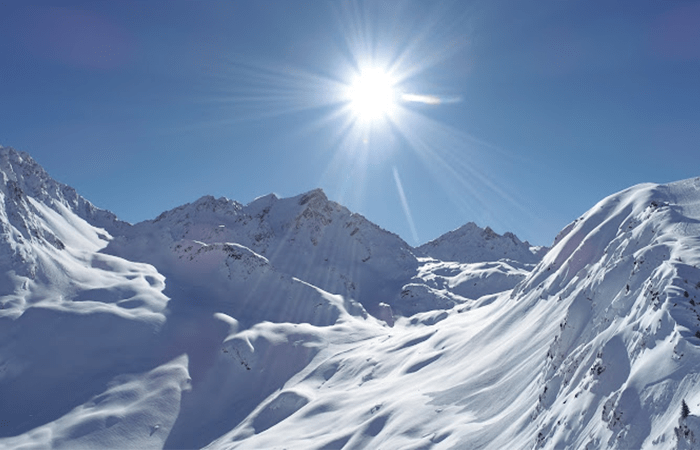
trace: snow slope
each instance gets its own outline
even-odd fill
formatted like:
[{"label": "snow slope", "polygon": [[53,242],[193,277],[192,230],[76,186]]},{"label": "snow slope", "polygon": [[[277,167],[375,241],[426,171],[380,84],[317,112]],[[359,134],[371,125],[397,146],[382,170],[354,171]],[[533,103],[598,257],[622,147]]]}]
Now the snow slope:
[{"label": "snow slope", "polygon": [[[557,244],[543,260],[536,271],[511,294],[513,299],[559,303],[562,316],[558,331],[548,351],[547,360],[539,381],[544,385],[535,416],[541,443],[546,447],[560,446],[598,448],[672,448],[683,399],[697,414],[700,404],[700,393],[697,387],[699,372],[700,319],[697,303],[700,296],[700,178],[666,185],[640,185],[605,199],[559,234]],[[700,438],[694,418],[691,433]],[[689,448],[696,448],[700,442],[695,440]],[[677,447],[685,448],[682,438]]]},{"label": "snow slope", "polygon": [[[193,273],[192,268],[183,266],[194,253],[200,255],[205,251],[221,252],[218,246],[236,243],[241,251],[263,258],[276,271],[305,281],[323,289],[361,302],[370,312],[375,313],[380,302],[396,294],[407,275],[415,273],[418,263],[409,246],[397,236],[382,229],[334,202],[329,201],[320,189],[293,198],[279,199],[273,195],[260,198],[245,206],[224,198],[203,197],[195,202],[164,213],[154,220],[137,224],[128,232],[110,242],[106,252],[132,259],[152,263],[167,273],[175,272],[179,279],[184,272]],[[228,278],[236,280],[240,277],[229,273]],[[196,265],[202,267],[201,261]]]},{"label": "snow slope", "polygon": [[257,449],[464,448],[477,449],[632,448],[687,449],[700,447],[700,353],[700,268],[700,178],[666,185],[643,184],[608,197],[563,230],[547,254],[507,233],[503,237],[469,224],[417,249],[330,200],[319,190],[291,198],[262,197],[245,206],[227,199],[203,198],[136,225],[125,224],[50,178],[27,154],[0,147],[2,177],[0,212],[0,448],[168,448]]},{"label": "snow slope", "polygon": [[77,195],[73,189],[52,180],[28,155],[3,148],[0,152],[0,229],[0,400],[0,436],[10,436],[29,431],[63,416],[75,405],[86,401],[119,374],[150,367],[149,354],[143,350],[166,320],[164,313],[168,299],[162,292],[165,285],[163,276],[152,266],[99,253],[110,238],[110,233],[127,227],[110,213],[98,209]]},{"label": "snow slope", "polygon": [[[664,186],[641,185],[605,199],[560,234],[555,245],[531,274],[512,291],[483,298],[470,306],[398,320],[395,327],[353,346],[331,346],[235,429],[211,444],[210,448],[614,448],[698,448],[700,403],[698,339],[700,324],[695,305],[700,291],[700,178]],[[268,417],[276,411],[274,428],[261,428],[255,424]],[[689,408],[687,418],[680,414],[684,400]]]}]

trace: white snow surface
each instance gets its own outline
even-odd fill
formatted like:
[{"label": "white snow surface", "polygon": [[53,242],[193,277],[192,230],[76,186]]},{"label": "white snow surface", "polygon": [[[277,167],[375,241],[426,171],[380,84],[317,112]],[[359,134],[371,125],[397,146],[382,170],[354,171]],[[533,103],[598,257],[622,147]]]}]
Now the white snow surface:
[{"label": "white snow surface", "polygon": [[550,249],[533,248],[508,232],[502,236],[469,224],[417,249],[330,200],[319,189],[293,198],[261,197],[247,205],[207,196],[135,226],[122,222],[52,179],[25,153],[0,147],[0,448],[16,448],[405,449],[691,449],[700,447],[700,177],[665,185],[643,184],[609,196],[563,230]]}]

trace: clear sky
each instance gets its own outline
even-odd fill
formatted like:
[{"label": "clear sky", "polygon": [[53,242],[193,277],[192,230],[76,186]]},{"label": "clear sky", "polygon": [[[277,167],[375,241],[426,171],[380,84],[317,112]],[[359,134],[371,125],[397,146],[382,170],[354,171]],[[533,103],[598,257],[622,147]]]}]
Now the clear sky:
[{"label": "clear sky", "polygon": [[[320,186],[332,198],[413,244],[422,243],[470,221],[502,233],[509,230],[534,244],[549,245],[558,231],[606,195],[640,182],[667,182],[700,175],[700,1],[430,1],[349,2],[331,1],[111,1],[37,2],[0,0],[0,144],[28,152],[58,180],[70,185],[89,200],[131,222],[154,218],[161,212],[206,195],[225,196],[244,203],[271,192],[287,198]],[[390,87],[362,92],[370,110],[381,100],[377,115],[365,112],[356,92],[369,72]]]}]

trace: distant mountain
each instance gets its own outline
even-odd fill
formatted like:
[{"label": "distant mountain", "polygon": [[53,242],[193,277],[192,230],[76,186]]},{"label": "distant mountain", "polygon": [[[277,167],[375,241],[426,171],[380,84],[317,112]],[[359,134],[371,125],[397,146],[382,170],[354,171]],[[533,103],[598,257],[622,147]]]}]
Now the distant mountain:
[{"label": "distant mountain", "polygon": [[[319,189],[288,199],[279,199],[273,195],[260,198],[245,206],[224,198],[203,197],[196,201],[164,213],[154,220],[140,223],[112,241],[105,251],[134,260],[152,263],[165,273],[178,273],[178,278],[193,273],[192,268],[183,266],[193,254],[205,252],[222,252],[226,243],[236,243],[241,250],[264,258],[274,270],[362,303],[371,313],[376,313],[379,303],[396,295],[404,281],[417,271],[418,263],[410,246],[397,236],[379,227],[332,201]],[[221,264],[227,264],[231,257],[221,259]],[[237,279],[228,273],[225,278]]]},{"label": "distant mountain", "polygon": [[503,235],[496,234],[489,226],[483,229],[471,222],[455,230],[449,232],[417,248],[418,252],[442,261],[454,261],[464,263],[495,261],[502,259],[509,259],[528,264],[537,263],[546,252],[548,248],[532,246],[526,241],[522,242],[513,234],[508,232]]},{"label": "distant mountain", "polygon": [[628,448],[692,449],[700,442],[700,206],[700,178],[665,185],[643,184],[608,197],[563,230],[550,249],[534,248],[508,232],[502,236],[471,223],[417,248],[330,200],[319,189],[284,200],[270,194],[245,205],[223,198],[205,197],[133,226],[90,204],[69,187],[53,180],[28,154],[0,147],[0,448],[183,448],[240,449],[479,448],[483,449]]}]

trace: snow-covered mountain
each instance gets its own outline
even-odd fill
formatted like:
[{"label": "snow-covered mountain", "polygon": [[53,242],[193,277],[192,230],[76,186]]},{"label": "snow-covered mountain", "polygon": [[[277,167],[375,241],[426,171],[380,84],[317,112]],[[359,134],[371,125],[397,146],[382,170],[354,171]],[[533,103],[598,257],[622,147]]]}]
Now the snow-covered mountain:
[{"label": "snow-covered mountain", "polygon": [[[231,290],[231,284],[241,282],[241,275],[233,272],[233,261],[240,266],[241,262],[227,243],[237,244],[237,252],[256,262],[253,266],[265,267],[359,302],[374,314],[382,301],[392,303],[407,275],[415,272],[419,264],[410,246],[397,236],[382,229],[327,198],[320,189],[290,199],[279,199],[273,195],[262,197],[245,206],[224,198],[203,197],[195,202],[164,213],[154,220],[140,223],[110,242],[106,252],[130,259],[152,263],[165,274],[184,281],[187,286],[210,289],[215,286],[226,292]],[[259,288],[268,288],[272,292],[263,296],[289,295],[268,282],[256,282]],[[243,280],[259,276],[249,268]],[[212,263],[218,266],[214,280],[204,274],[212,274]]]},{"label": "snow-covered mountain", "polygon": [[504,258],[511,259],[524,263],[537,263],[548,249],[542,247],[532,246],[526,241],[522,242],[513,234],[508,232],[503,235],[496,234],[489,226],[483,229],[471,222],[455,230],[449,232],[417,248],[417,251],[425,255],[444,261],[455,261],[463,263],[471,263],[493,261],[497,261]]},{"label": "snow-covered mountain", "polygon": [[223,198],[205,197],[133,226],[90,204],[72,189],[51,179],[27,154],[0,147],[0,448],[210,448],[214,449],[507,448],[638,448],[683,449],[700,447],[700,313],[700,178],[666,185],[639,185],[607,198],[562,231],[550,250],[535,248],[508,233],[502,236],[470,224],[417,248],[330,200],[319,190],[283,200],[270,194],[245,205]]}]

